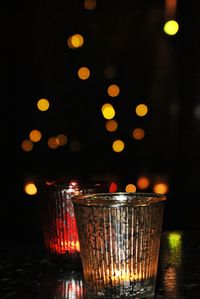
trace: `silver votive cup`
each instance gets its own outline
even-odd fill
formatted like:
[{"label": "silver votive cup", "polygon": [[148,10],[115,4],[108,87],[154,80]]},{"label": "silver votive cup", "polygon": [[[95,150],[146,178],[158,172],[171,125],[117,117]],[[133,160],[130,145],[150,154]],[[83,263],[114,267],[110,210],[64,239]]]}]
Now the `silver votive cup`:
[{"label": "silver votive cup", "polygon": [[80,243],[81,256],[85,282],[87,298],[153,298],[155,293],[155,289],[162,225],[164,202],[166,198],[165,195],[144,193],[104,193],[81,196],[74,196],[72,200],[74,208]]}]

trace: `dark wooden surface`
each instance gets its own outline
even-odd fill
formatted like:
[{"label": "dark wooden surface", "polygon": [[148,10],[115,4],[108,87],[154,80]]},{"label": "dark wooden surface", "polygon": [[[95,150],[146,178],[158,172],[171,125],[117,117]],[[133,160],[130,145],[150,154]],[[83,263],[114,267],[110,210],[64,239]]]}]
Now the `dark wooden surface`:
[{"label": "dark wooden surface", "polygon": [[[0,258],[0,299],[14,298],[29,299],[35,299],[39,298],[44,299],[76,299],[83,298],[84,286],[82,273],[80,265],[74,265],[69,268],[66,262],[65,268],[57,264],[50,262],[45,254],[44,249],[37,244],[30,244],[19,246],[5,246],[1,247]],[[156,299],[163,298],[182,298],[195,299],[200,298],[200,231],[193,231],[164,231],[162,235],[156,290]]]}]

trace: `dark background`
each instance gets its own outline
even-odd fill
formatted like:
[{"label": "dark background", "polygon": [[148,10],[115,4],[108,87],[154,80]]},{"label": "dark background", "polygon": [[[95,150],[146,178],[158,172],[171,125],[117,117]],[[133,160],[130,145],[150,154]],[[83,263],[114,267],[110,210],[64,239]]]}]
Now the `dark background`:
[{"label": "dark background", "polygon": [[[1,59],[1,160],[1,240],[7,242],[38,241],[41,237],[38,215],[39,195],[29,196],[23,190],[24,185],[29,179],[38,184],[45,179],[63,177],[98,178],[119,181],[122,186],[128,183],[135,183],[140,174],[147,174],[153,183],[158,179],[165,180],[169,186],[168,199],[165,212],[164,229],[196,229],[200,227],[198,206],[200,198],[199,182],[200,158],[200,72],[199,13],[200,5],[199,1],[178,1],[174,17],[178,22],[180,27],[176,36],[169,36],[164,33],[163,26],[167,18],[165,14],[165,1],[98,1],[95,10],[86,10],[83,5],[84,1],[51,1],[30,2],[23,1],[2,10]],[[64,132],[70,140],[78,140],[82,146],[80,152],[72,152],[68,144],[61,148],[54,150],[47,148],[47,138]],[[116,109],[116,118],[120,128],[114,133],[110,133],[105,130],[105,121],[101,113],[101,106],[106,102],[112,102]],[[30,131],[35,128],[42,131],[42,139],[31,152],[26,153],[21,148],[22,141],[28,137]],[[67,38],[75,32],[83,35],[85,42],[82,48],[68,49]],[[136,117],[133,112],[136,105],[141,102],[147,103],[150,112],[143,118]],[[130,131],[139,125],[145,129],[145,139],[136,141],[130,138]],[[77,69],[84,65],[89,67],[91,74],[89,80],[81,81],[77,76]],[[117,154],[112,151],[112,141],[117,138],[123,139],[125,143],[125,151]],[[120,95],[115,99],[111,99],[107,93],[108,86],[113,83],[118,84],[121,90]],[[50,110],[41,113],[36,106],[38,99],[45,97],[50,101]],[[116,67],[116,75],[111,79],[105,77],[105,68],[110,65]]]}]

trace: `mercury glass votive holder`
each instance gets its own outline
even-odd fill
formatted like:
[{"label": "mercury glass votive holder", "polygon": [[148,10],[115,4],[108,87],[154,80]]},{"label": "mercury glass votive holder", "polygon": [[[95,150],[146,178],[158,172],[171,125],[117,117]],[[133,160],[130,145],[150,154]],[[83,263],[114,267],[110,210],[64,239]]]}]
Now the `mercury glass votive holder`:
[{"label": "mercury glass votive holder", "polygon": [[80,260],[80,247],[75,216],[74,213],[74,208],[71,199],[74,195],[87,194],[98,192],[102,190],[106,190],[107,185],[101,182],[85,182],[78,180],[66,180],[68,179],[54,182],[47,182],[40,193],[40,214],[44,246],[51,261],[63,261],[64,259],[68,259],[68,261]]},{"label": "mercury glass votive holder", "polygon": [[76,196],[72,198],[77,224],[80,243],[82,264],[87,295],[87,298],[154,298],[159,254],[163,215],[165,196],[160,194],[140,193],[103,193],[80,196]]}]

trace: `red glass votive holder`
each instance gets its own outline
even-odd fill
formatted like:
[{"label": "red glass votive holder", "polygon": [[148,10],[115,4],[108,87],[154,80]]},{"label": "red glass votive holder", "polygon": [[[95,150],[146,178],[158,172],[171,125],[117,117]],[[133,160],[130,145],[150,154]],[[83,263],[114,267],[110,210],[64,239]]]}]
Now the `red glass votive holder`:
[{"label": "red glass votive holder", "polygon": [[40,199],[40,211],[43,236],[45,248],[51,259],[58,260],[68,259],[72,261],[75,259],[80,261],[80,247],[74,210],[71,198],[76,195],[96,193],[108,190],[109,188],[109,183],[89,182],[81,182],[78,180],[64,180],[50,183],[46,183],[44,188],[42,188]]}]

